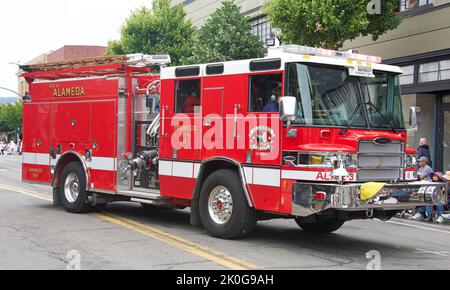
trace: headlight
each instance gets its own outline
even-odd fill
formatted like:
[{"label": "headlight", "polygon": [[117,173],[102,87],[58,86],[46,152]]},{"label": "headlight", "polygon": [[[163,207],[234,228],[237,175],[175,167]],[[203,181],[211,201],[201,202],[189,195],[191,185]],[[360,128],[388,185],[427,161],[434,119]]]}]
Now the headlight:
[{"label": "headlight", "polygon": [[357,154],[341,153],[331,153],[333,152],[325,153],[307,153],[287,152],[283,152],[283,160],[285,165],[291,165],[293,164],[302,166],[324,166],[336,168],[340,163],[341,160],[347,169],[348,168],[357,167]]},{"label": "headlight", "polygon": [[409,168],[413,168],[417,167],[417,159],[416,155],[408,154],[407,156],[406,154],[405,164],[406,162],[406,167]]}]

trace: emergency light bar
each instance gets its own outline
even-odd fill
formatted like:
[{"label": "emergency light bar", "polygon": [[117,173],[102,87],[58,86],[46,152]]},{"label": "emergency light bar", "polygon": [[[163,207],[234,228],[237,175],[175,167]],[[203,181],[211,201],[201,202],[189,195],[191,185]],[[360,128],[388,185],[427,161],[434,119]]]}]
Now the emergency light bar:
[{"label": "emergency light bar", "polygon": [[375,63],[380,64],[382,61],[381,57],[365,55],[356,53],[352,50],[345,52],[338,51],[326,49],[295,45],[284,45],[284,46],[269,48],[276,50],[280,50],[283,52],[297,54],[315,56],[320,56],[329,57],[340,58],[358,61],[362,61],[371,62]]},{"label": "emergency light bar", "polygon": [[128,60],[127,62],[128,64],[141,65],[145,66],[146,65],[167,65],[171,63],[171,57],[168,55],[148,55],[140,53],[136,53],[138,54],[128,54],[127,56]]}]

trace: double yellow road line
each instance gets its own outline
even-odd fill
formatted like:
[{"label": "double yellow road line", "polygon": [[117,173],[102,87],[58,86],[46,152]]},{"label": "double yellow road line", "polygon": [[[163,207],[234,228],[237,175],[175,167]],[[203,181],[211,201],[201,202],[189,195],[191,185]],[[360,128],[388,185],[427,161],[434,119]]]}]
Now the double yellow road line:
[{"label": "double yellow road line", "polygon": [[[101,219],[123,227],[136,232],[165,243],[192,254],[213,262],[226,268],[234,270],[251,270],[260,269],[259,267],[253,264],[223,253],[178,236],[158,229],[133,220],[107,213],[95,213],[92,215]],[[0,188],[12,191],[43,200],[52,202],[52,199],[34,191],[26,190],[8,185],[0,184]]]}]

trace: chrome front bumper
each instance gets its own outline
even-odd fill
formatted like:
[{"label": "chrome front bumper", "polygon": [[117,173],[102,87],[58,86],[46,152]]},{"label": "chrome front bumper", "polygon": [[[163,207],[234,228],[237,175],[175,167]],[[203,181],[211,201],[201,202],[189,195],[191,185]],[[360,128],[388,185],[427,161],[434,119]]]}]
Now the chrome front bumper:
[{"label": "chrome front bumper", "polygon": [[360,201],[360,193],[361,183],[355,184],[346,184],[294,183],[293,190],[292,215],[303,217],[310,216],[331,209],[343,211],[363,211],[378,210],[385,211],[390,210],[397,211],[428,205],[447,204],[447,198],[446,185],[442,183],[418,182],[413,182],[409,183],[387,184],[371,201]]}]

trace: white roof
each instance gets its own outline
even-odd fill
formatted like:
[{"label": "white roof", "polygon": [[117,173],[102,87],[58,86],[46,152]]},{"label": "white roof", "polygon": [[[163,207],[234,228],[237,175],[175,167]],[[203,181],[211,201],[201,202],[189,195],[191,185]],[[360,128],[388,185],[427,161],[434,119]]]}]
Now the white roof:
[{"label": "white roof", "polygon": [[[269,54],[266,58],[244,60],[236,61],[222,62],[224,65],[224,73],[220,75],[231,75],[252,73],[256,73],[250,70],[250,63],[253,61],[258,60],[281,59],[281,63],[282,65],[279,71],[284,70],[286,63],[296,62],[325,64],[346,67],[365,66],[369,66],[376,70],[397,73],[401,74],[403,72],[400,67],[396,66],[373,63],[374,62],[366,62],[342,58],[321,56],[303,55],[281,51],[274,51],[271,53],[269,49]],[[161,79],[173,79],[177,78],[175,74],[176,69],[182,67],[191,67],[189,66],[180,66],[178,67],[166,67],[161,69]],[[199,77],[208,76],[206,73],[206,67],[210,64],[191,65],[200,67],[200,73]]]}]

